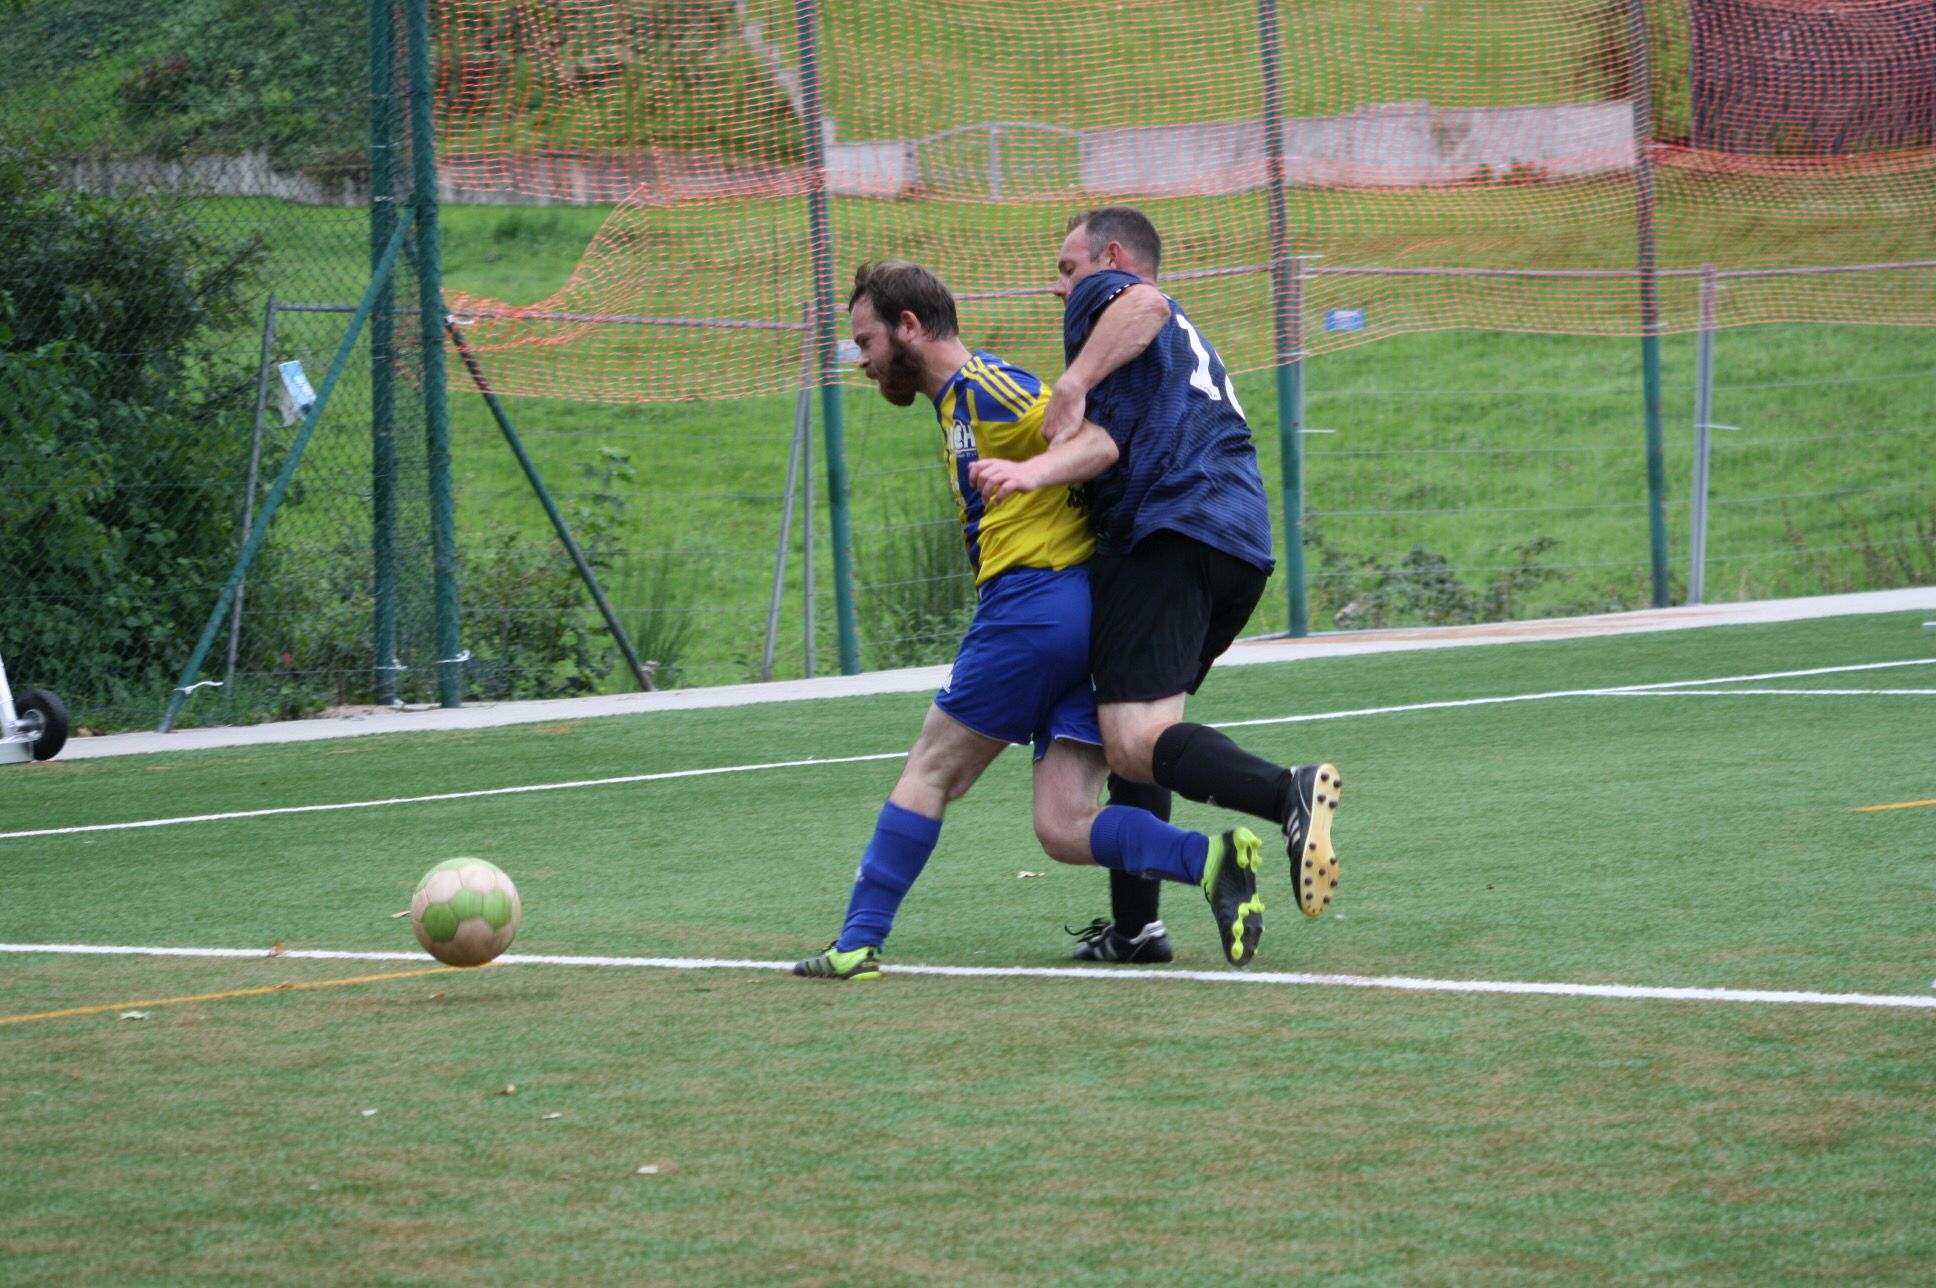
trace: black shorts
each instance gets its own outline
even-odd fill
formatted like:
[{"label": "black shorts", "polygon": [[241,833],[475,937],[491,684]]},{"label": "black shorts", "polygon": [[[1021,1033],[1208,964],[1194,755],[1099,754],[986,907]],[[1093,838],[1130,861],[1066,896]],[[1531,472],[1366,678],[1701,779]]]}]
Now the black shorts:
[{"label": "black shorts", "polygon": [[1269,574],[1248,563],[1197,540],[1172,531],[1159,531],[1139,542],[1126,556],[1095,555],[1090,564],[1092,611],[1090,669],[1098,703],[1146,701],[1197,691],[1212,665],[1243,629],[1263,594]]}]

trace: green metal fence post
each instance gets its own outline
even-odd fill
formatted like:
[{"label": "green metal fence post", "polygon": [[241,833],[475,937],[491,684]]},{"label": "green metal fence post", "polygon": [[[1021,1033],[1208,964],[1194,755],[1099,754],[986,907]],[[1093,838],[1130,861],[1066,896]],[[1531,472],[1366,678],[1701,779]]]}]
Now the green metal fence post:
[{"label": "green metal fence post", "polygon": [[[272,376],[277,300],[272,290],[265,304],[246,479],[240,543],[245,543],[253,527],[254,508],[258,490],[263,428]],[[229,635],[224,679],[225,691],[225,718],[233,711],[234,677],[237,666],[246,587],[246,583],[239,583],[229,620]]]},{"label": "green metal fence post", "polygon": [[[374,701],[385,706],[396,701],[398,654],[396,626],[395,507],[395,453],[392,374],[394,335],[393,286],[385,279],[370,322],[373,594],[374,608],[372,657]],[[368,0],[368,25],[370,100],[370,236],[373,267],[391,238],[397,218],[391,153],[395,119],[393,12],[391,0]]]},{"label": "green metal fence post", "polygon": [[1707,523],[1710,486],[1711,443],[1715,334],[1718,316],[1718,275],[1712,264],[1702,267],[1699,298],[1694,429],[1694,455],[1690,493],[1689,546],[1686,603],[1695,606],[1704,602]]},{"label": "green metal fence post", "polygon": [[315,402],[307,410],[299,433],[267,497],[200,638],[183,670],[157,731],[169,733],[188,693],[197,686],[196,679],[214,638],[262,544],[324,410],[369,317],[378,294],[389,279],[409,226],[403,223],[394,232],[331,363]]},{"label": "green metal fence post", "polygon": [[809,223],[816,320],[820,336],[822,412],[828,483],[841,673],[858,674],[860,665],[854,595],[847,469],[844,452],[844,425],[838,371],[836,324],[838,310],[834,297],[826,157],[818,63],[816,0],[796,0],[803,111],[803,132],[807,158]]},{"label": "green metal fence post", "polygon": [[1303,424],[1302,263],[1292,255],[1285,202],[1285,176],[1279,34],[1277,0],[1259,0],[1258,15],[1266,164],[1266,180],[1280,448],[1281,503],[1283,515],[1288,634],[1297,638],[1308,634],[1308,606],[1303,547]]},{"label": "green metal fence post", "polygon": [[446,321],[446,331],[494,418],[594,602],[642,692],[654,690],[651,675],[612,608],[595,573],[543,481],[537,465],[526,450],[501,401],[497,397],[474,354],[453,320]]},{"label": "green metal fence post", "polygon": [[410,130],[413,165],[413,209],[416,228],[416,268],[419,275],[421,355],[434,579],[435,629],[440,706],[450,708],[462,704],[463,676],[459,627],[453,482],[448,418],[441,269],[441,253],[434,138],[428,0],[405,0],[409,66]]},{"label": "green metal fence post", "polygon": [[1661,396],[1660,321],[1655,218],[1656,208],[1651,155],[1651,79],[1644,0],[1628,0],[1628,35],[1632,84],[1635,201],[1641,319],[1646,458],[1653,605],[1666,608],[1670,599],[1667,534],[1665,516],[1666,481]]}]

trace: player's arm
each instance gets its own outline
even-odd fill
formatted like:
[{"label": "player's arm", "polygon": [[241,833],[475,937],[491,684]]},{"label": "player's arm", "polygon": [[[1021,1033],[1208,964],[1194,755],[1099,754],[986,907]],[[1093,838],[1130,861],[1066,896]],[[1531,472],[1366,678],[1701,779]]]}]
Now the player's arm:
[{"label": "player's arm", "polygon": [[982,495],[986,505],[993,506],[1011,494],[1090,480],[1109,468],[1119,457],[1119,448],[1108,432],[1094,422],[1082,421],[1078,430],[1034,457],[1019,461],[983,457],[969,465],[969,480]]},{"label": "player's arm", "polygon": [[1087,393],[1127,363],[1139,356],[1160,332],[1171,316],[1170,301],[1155,286],[1140,282],[1119,293],[1102,311],[1075,361],[1055,384],[1044,417],[1044,435],[1052,445],[1084,424]]}]

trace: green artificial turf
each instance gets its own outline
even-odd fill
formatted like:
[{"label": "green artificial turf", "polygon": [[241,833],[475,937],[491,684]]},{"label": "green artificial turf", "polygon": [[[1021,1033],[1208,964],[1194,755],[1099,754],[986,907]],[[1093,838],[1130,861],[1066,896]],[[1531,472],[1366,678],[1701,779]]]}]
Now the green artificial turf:
[{"label": "green artificial turf", "polygon": [[[260,959],[0,956],[0,1018],[106,1005],[110,1011],[0,1024],[0,1277],[9,1282],[448,1283],[460,1279],[709,1283],[1358,1283],[1914,1281],[1935,1254],[1928,1010],[1394,990],[1252,981],[1218,968],[1214,932],[1194,890],[1166,894],[1178,964],[1231,979],[946,977],[894,972],[893,965],[1066,965],[1067,925],[1107,911],[1100,873],[1050,864],[1031,843],[1025,760],[1012,751],[949,816],[936,857],[903,908],[879,984],[801,982],[780,969],[833,936],[859,851],[899,762],[879,759],[141,829],[0,840],[0,942],[255,947]],[[1445,703],[1936,658],[1917,614],[1324,659],[1220,670],[1191,705],[1197,719],[1228,723],[1439,703],[1434,708],[1235,727],[1231,735],[1266,757],[1339,763],[1344,881],[1332,917],[1306,921],[1273,857],[1259,971],[1430,979],[1929,995],[1932,807],[1861,811],[1933,797],[1930,696],[1590,696]],[[909,694],[1,769],[0,832],[894,753],[912,738],[927,697]],[[770,961],[771,970],[518,965],[422,975],[434,962],[272,959],[269,948],[414,952],[401,910],[424,869],[466,852],[493,859],[520,883],[525,919],[514,953]],[[1936,689],[1936,667],[1910,666],[1733,682],[1724,689]],[[365,983],[179,1002],[167,998],[391,974]],[[1228,827],[1220,810],[1180,804],[1183,826]]]}]

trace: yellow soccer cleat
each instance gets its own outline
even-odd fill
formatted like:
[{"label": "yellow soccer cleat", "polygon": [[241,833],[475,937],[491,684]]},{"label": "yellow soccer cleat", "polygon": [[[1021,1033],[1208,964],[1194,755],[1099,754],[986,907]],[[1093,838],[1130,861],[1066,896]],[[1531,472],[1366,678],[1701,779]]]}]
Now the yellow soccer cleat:
[{"label": "yellow soccer cleat", "polygon": [[796,976],[845,980],[873,980],[881,977],[881,955],[878,946],[867,945],[843,952],[831,943],[827,950],[821,954],[796,962],[791,969]]},{"label": "yellow soccer cleat", "polygon": [[1246,828],[1238,828],[1211,839],[1201,885],[1217,923],[1225,955],[1231,966],[1247,967],[1254,958],[1263,927],[1264,902],[1257,891],[1257,873],[1261,865],[1261,841]]}]

